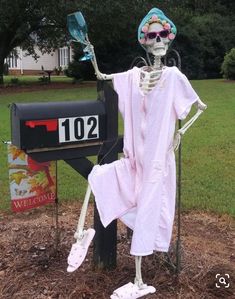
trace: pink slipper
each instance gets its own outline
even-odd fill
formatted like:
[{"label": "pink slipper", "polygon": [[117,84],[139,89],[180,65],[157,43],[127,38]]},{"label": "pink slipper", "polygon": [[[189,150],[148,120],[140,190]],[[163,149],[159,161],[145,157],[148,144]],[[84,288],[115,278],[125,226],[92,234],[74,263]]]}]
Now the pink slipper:
[{"label": "pink slipper", "polygon": [[130,282],[123,286],[115,290],[111,296],[109,297],[112,299],[134,299],[139,298],[148,294],[151,294],[156,292],[156,289],[152,286],[147,286],[143,288],[140,288],[136,285]]},{"label": "pink slipper", "polygon": [[69,255],[68,258],[68,263],[67,272],[72,272],[79,268],[82,263],[84,260],[87,254],[88,249],[95,234],[95,230],[91,228],[85,231],[83,236],[82,239],[78,239],[76,243],[73,244]]}]

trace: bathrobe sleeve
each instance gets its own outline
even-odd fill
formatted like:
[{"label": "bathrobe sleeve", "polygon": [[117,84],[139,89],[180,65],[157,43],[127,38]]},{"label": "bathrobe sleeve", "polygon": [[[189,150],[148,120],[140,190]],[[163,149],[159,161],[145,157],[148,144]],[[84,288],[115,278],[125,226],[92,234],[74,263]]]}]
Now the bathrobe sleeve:
[{"label": "bathrobe sleeve", "polygon": [[174,103],[174,107],[176,114],[177,118],[181,120],[185,119],[189,113],[191,109],[191,107],[199,98],[199,97],[191,85],[186,76],[179,71],[177,71],[177,77],[175,81],[175,90]]},{"label": "bathrobe sleeve", "polygon": [[129,97],[128,96],[128,95],[130,91],[130,86],[131,74],[130,70],[128,71],[114,74],[113,77],[113,82],[114,90],[117,92],[118,96],[118,104],[120,112],[124,115],[125,104]]}]

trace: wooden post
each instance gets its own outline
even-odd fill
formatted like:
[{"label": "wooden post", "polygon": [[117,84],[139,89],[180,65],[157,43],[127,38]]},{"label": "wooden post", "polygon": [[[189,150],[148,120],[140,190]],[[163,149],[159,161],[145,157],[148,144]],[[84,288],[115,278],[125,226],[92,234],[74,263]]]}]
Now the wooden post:
[{"label": "wooden post", "polygon": [[[100,220],[98,212],[95,206],[94,215],[94,226],[96,233],[94,240],[94,253],[93,257],[95,266],[102,269],[112,269],[116,267],[117,234],[117,220],[113,221],[107,228],[104,228]],[[97,86],[99,95],[101,100],[105,101],[106,111],[106,121],[107,133],[106,140],[111,142],[107,148],[102,154],[98,156],[98,163],[103,164],[112,162],[118,159],[118,152],[113,148],[118,140],[118,99],[117,95],[108,83],[103,81],[99,81]]]}]

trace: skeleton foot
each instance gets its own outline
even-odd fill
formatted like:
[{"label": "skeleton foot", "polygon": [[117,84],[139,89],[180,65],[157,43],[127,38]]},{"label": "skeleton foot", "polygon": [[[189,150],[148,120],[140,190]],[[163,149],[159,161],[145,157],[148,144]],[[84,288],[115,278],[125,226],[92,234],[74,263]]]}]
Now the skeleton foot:
[{"label": "skeleton foot", "polygon": [[134,283],[139,289],[144,289],[148,287],[147,284],[144,283],[142,279],[139,279],[135,278]]},{"label": "skeleton foot", "polygon": [[111,296],[109,297],[112,299],[136,299],[148,295],[146,294],[151,294],[155,292],[156,290],[155,288],[151,286],[147,286],[143,289],[139,288],[137,285],[130,282],[125,285],[115,290]]}]

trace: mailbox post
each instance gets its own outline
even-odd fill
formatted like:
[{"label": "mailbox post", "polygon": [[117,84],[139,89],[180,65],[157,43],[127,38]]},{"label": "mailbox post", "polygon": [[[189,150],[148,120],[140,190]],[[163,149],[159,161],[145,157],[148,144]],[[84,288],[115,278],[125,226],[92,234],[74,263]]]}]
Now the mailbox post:
[{"label": "mailbox post", "polygon": [[[96,232],[94,243],[94,263],[102,268],[103,267],[111,269],[116,267],[117,236],[117,222],[115,219],[105,230],[100,220],[97,208],[95,208],[94,213],[94,225]],[[110,117],[107,117],[106,121],[107,121],[106,125],[107,127],[106,134],[107,140],[109,140],[111,144],[111,148],[116,146],[118,135],[118,100],[117,95],[103,80],[98,87],[98,92],[102,92],[104,89],[103,99],[106,104],[106,108]],[[118,159],[118,151],[109,149],[107,154],[104,153],[98,156],[98,163],[104,164],[109,163]]]},{"label": "mailbox post", "polygon": [[[96,155],[99,163],[110,163],[118,158],[118,152],[122,152],[123,143],[122,138],[118,138],[118,96],[107,82],[100,81],[97,86],[99,95],[98,100],[94,101],[60,102],[25,104],[13,104],[11,108],[12,143],[24,151],[34,159],[39,162],[55,160],[63,160],[79,173],[86,179],[94,164],[86,157]],[[101,224],[97,210],[95,207],[94,216],[94,227],[96,231],[96,235],[94,241],[94,262],[97,267],[106,269],[110,269],[116,267],[116,246],[117,224],[115,220],[105,229]]]}]

